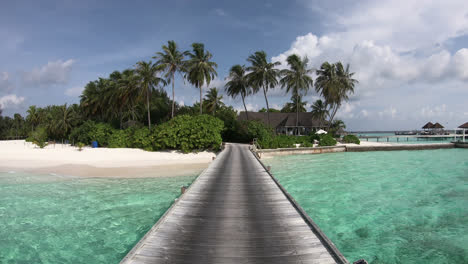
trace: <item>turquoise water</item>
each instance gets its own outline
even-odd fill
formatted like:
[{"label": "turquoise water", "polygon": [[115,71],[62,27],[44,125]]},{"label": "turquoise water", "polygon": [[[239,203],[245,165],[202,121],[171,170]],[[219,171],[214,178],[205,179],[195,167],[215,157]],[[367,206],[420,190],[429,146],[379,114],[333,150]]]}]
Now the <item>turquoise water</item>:
[{"label": "turquoise water", "polygon": [[181,186],[191,183],[194,179],[195,175],[185,177],[121,179],[64,177],[55,175],[35,175],[19,173],[0,173],[0,263],[118,263],[133,246],[153,225],[179,195]]},{"label": "turquoise water", "polygon": [[264,161],[272,166],[272,172],[284,186],[336,245],[349,261],[364,258],[373,264],[385,264],[396,263],[415,264],[468,263],[468,151],[464,149],[447,149],[441,150],[346,153],[335,153],[316,155],[300,155],[276,157]]}]

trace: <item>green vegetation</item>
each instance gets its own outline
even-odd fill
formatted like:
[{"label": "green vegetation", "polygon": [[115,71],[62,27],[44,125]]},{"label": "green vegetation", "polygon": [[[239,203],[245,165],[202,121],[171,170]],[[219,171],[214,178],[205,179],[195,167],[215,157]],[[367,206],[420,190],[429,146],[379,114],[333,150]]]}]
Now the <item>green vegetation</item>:
[{"label": "green vegetation", "polygon": [[75,145],[78,147],[78,151],[82,151],[85,146],[85,144],[81,142],[79,142]]},{"label": "green vegetation", "polygon": [[338,62],[334,64],[330,64],[329,62],[324,62],[316,72],[317,76],[315,83],[315,89],[325,100],[324,102],[326,106],[328,117],[329,115],[328,127],[330,127],[337,112],[343,102],[348,101],[349,97],[349,94],[354,93],[354,86],[358,81],[352,78],[354,74],[349,71],[349,63],[345,68],[341,62]]},{"label": "green vegetation", "polygon": [[43,148],[46,146],[47,146],[47,133],[46,128],[42,127],[37,127],[31,134],[28,141],[30,141],[34,144],[42,149]]},{"label": "green vegetation", "polygon": [[337,142],[334,137],[330,134],[324,134],[320,136],[319,146],[334,146],[338,143]]},{"label": "green vegetation", "polygon": [[354,135],[347,135],[343,137],[343,142],[345,143],[349,143],[360,144],[360,141],[358,137]]},{"label": "green vegetation", "polygon": [[204,49],[204,44],[200,43],[192,43],[193,52],[188,52],[189,59],[186,63],[186,73],[185,78],[193,85],[200,90],[200,114],[204,113],[203,112],[203,92],[202,88],[205,83],[208,87],[211,81],[217,76],[216,67],[217,69],[217,63],[210,61],[212,58],[212,54]]},{"label": "green vegetation", "polygon": [[[81,95],[79,104],[52,105],[43,107],[30,106],[25,117],[17,113],[12,117],[4,117],[0,108],[0,139],[16,139],[37,137],[39,132],[43,141],[69,141],[73,144],[89,144],[96,140],[100,146],[116,148],[132,147],[148,150],[179,149],[185,152],[206,149],[218,149],[221,141],[238,142],[251,142],[255,137],[263,148],[291,147],[297,144],[304,146],[312,146],[314,138],[307,136],[296,137],[288,136],[277,136],[269,126],[248,119],[241,122],[237,120],[238,112],[231,106],[225,106],[221,91],[209,85],[217,75],[217,65],[213,60],[213,56],[202,43],[193,43],[190,51],[181,50],[174,41],[168,41],[154,57],[155,61],[139,61],[131,68],[113,72],[107,77],[88,82]],[[350,71],[339,62],[332,64],[326,62],[316,71],[317,77],[314,84],[311,76],[313,72],[307,58],[292,54],[287,59],[287,68],[279,71],[280,62],[269,61],[265,51],[257,51],[247,57],[247,66],[238,64],[231,67],[224,89],[227,95],[234,98],[241,97],[245,112],[249,111],[244,100],[249,96],[262,91],[265,99],[266,108],[259,110],[267,113],[269,125],[271,112],[279,112],[281,110],[269,108],[267,92],[279,85],[291,94],[291,101],[285,104],[281,112],[305,112],[307,104],[303,99],[309,89],[315,84],[315,89],[323,98],[313,104],[312,111],[321,124],[328,127],[328,131],[334,136],[346,127],[342,121],[333,119],[341,104],[348,100],[357,82]],[[185,80],[200,91],[200,100],[192,105],[180,105],[175,102],[176,76],[177,72]],[[167,84],[172,84],[172,99],[163,89]],[[204,94],[203,87],[208,87],[208,92]]]},{"label": "green vegetation", "polygon": [[278,62],[268,62],[266,53],[263,51],[258,51],[253,54],[249,56],[247,60],[251,65],[246,69],[251,72],[246,75],[249,84],[252,88],[254,93],[257,93],[261,89],[263,89],[267,110],[268,125],[270,125],[269,105],[267,96],[267,92],[270,87],[272,89],[278,84],[279,70],[274,67],[281,64]]},{"label": "green vegetation", "polygon": [[[292,91],[292,100],[294,103],[294,105],[290,104],[287,110],[291,110],[295,109],[297,117],[296,118],[296,126],[298,126],[299,118],[299,114],[300,110],[305,110],[305,106],[307,102],[302,102],[302,96],[306,95],[307,92],[312,85],[313,87],[313,80],[311,76],[313,70],[308,68],[308,58],[304,57],[302,60],[297,54],[293,54],[287,57],[287,62],[290,69],[285,69],[280,72],[280,75],[283,76],[280,81],[281,87],[286,88],[288,92]],[[297,134],[300,131],[296,131]]]}]

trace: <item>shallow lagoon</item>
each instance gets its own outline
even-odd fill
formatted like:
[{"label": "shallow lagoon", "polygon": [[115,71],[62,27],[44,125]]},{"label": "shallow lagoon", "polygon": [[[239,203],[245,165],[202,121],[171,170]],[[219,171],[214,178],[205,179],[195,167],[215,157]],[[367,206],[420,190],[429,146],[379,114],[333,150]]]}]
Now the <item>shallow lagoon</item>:
[{"label": "shallow lagoon", "polygon": [[154,224],[180,194],[180,186],[189,184],[195,179],[196,175],[184,177],[120,179],[98,178],[82,178],[54,175],[36,175],[20,173],[0,173],[0,263],[118,263],[133,246]]},{"label": "shallow lagoon", "polygon": [[447,149],[441,150],[344,153],[336,153],[317,155],[299,155],[276,157],[264,160],[265,164],[271,164],[273,173],[285,187],[351,262],[363,257],[372,264],[397,263],[439,264],[444,263],[468,263],[468,151],[464,149]]}]

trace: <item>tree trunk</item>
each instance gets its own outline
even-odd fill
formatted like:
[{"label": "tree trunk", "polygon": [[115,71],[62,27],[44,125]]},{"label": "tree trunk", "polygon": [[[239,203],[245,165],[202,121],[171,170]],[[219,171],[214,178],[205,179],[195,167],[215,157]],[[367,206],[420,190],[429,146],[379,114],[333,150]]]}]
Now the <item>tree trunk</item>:
[{"label": "tree trunk", "polygon": [[199,85],[200,93],[200,116],[202,113],[202,107],[203,103],[202,96],[202,87],[203,86]]},{"label": "tree trunk", "polygon": [[249,120],[248,115],[248,113],[245,102],[245,98],[243,94],[241,94],[243,103],[245,110],[247,122]]},{"label": "tree trunk", "polygon": [[299,135],[298,121],[299,117],[299,107],[298,102],[299,96],[296,91],[296,133],[297,131],[296,135]]},{"label": "tree trunk", "polygon": [[267,97],[266,92],[265,86],[263,86],[264,97],[265,97],[267,109],[267,116],[268,124],[270,127],[270,116],[269,105]]},{"label": "tree trunk", "polygon": [[329,130],[331,126],[334,118],[338,109],[339,109],[340,105],[338,103],[335,107],[335,108],[332,112],[332,114],[330,118],[329,125],[328,123],[328,128]]},{"label": "tree trunk", "polygon": [[151,129],[151,125],[150,112],[150,99],[149,101],[150,93],[148,88],[147,90],[147,103],[148,119],[148,123],[149,129]]},{"label": "tree trunk", "polygon": [[173,98],[172,102],[172,106],[171,119],[174,118],[175,102],[175,89],[174,85],[175,79],[175,72],[173,72],[172,75],[172,100]]}]

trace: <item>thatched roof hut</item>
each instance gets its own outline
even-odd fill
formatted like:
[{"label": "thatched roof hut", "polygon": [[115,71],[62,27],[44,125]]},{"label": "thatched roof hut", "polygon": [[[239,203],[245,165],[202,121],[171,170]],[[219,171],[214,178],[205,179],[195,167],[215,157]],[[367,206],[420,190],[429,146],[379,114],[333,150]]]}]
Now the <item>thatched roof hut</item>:
[{"label": "thatched roof hut", "polygon": [[445,127],[443,126],[439,123],[438,122],[434,124],[433,127],[435,129],[442,129]]},{"label": "thatched roof hut", "polygon": [[458,128],[467,129],[468,129],[468,122],[467,122],[463,124],[458,127]]},{"label": "thatched roof hut", "polygon": [[429,122],[422,127],[424,129],[432,129],[434,125],[432,122]]}]

